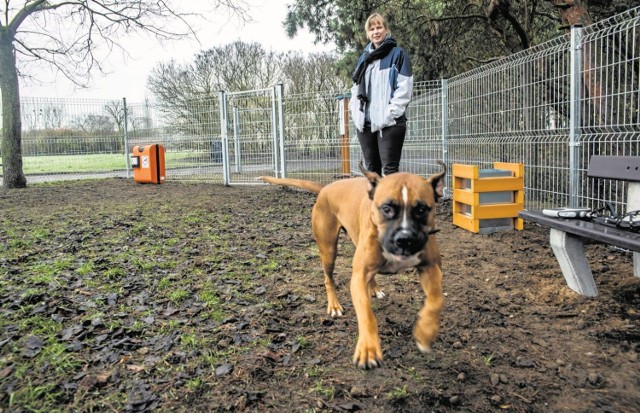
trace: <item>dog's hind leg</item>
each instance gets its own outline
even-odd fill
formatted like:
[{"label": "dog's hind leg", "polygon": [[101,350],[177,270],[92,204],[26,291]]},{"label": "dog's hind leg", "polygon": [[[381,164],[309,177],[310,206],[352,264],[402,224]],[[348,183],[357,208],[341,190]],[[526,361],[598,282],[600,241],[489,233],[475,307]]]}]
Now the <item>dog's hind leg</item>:
[{"label": "dog's hind leg", "polygon": [[327,313],[333,317],[343,316],[344,310],[340,304],[337,295],[336,287],[333,275],[337,253],[337,246],[340,228],[340,224],[334,216],[319,212],[314,208],[312,221],[313,225],[313,231],[319,251],[324,274],[324,279],[327,295]]}]

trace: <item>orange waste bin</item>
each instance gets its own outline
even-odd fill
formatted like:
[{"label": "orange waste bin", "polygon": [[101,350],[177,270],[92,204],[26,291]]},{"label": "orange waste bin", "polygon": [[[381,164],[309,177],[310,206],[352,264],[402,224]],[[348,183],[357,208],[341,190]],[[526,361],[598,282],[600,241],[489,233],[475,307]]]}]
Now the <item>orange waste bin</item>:
[{"label": "orange waste bin", "polygon": [[165,182],[165,151],[163,145],[157,144],[151,145],[139,146],[134,147],[131,155],[132,159],[133,176],[135,181],[141,183],[153,183],[160,184]]}]

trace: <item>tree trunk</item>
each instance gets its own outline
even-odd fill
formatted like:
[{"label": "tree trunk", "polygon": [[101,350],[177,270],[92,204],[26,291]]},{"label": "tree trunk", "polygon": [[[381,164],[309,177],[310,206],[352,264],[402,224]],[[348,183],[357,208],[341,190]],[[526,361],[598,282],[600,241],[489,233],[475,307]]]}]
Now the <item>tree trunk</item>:
[{"label": "tree trunk", "polygon": [[579,0],[553,0],[552,2],[558,10],[562,23],[567,26],[579,25],[586,26],[591,25],[592,20],[583,1]]},{"label": "tree trunk", "polygon": [[[598,57],[597,53],[604,54],[606,50],[599,50],[596,44],[592,43],[587,43],[582,45],[582,51],[583,57],[582,62],[583,84],[584,90],[588,93],[586,102],[589,104],[588,110],[583,110],[583,116],[582,123],[588,125],[609,125],[611,121],[611,109],[607,106],[606,95],[607,95],[606,86],[603,82],[602,69],[597,62]],[[576,25],[580,25],[584,27],[592,24],[592,20],[583,1],[579,0],[554,0],[553,3],[557,8],[564,27],[570,27]]]},{"label": "tree trunk", "polygon": [[21,144],[21,114],[18,77],[13,46],[13,34],[3,26],[0,30],[0,75],[0,85],[2,100],[2,138],[1,149],[2,153],[3,187],[8,188],[26,188],[26,178],[23,171]]}]

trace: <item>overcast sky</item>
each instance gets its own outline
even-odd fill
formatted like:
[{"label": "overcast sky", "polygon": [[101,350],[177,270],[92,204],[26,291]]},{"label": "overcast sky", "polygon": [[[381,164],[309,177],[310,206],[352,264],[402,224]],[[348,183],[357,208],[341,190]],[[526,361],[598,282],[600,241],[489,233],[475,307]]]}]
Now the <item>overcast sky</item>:
[{"label": "overcast sky", "polygon": [[[200,44],[194,39],[170,42],[162,46],[151,40],[138,38],[124,39],[120,42],[130,55],[128,58],[117,52],[112,53],[105,65],[105,70],[111,72],[105,77],[96,71],[90,89],[79,89],[59,75],[55,76],[51,73],[44,73],[39,77],[46,82],[42,85],[21,83],[21,96],[26,97],[118,99],[125,97],[131,102],[141,102],[145,98],[147,77],[158,62],[165,62],[173,58],[182,63],[190,63],[198,51],[225,45],[237,40],[248,42],[259,42],[266,50],[283,51],[322,52],[334,50],[333,46],[312,44],[314,37],[307,32],[301,32],[293,39],[288,38],[282,25],[286,16],[287,6],[292,0],[247,0],[252,5],[250,13],[255,22],[245,24],[235,20],[229,20],[227,13],[217,13],[209,18],[209,23],[200,22],[196,28]],[[183,0],[183,5],[192,2],[197,11],[202,0]]]}]

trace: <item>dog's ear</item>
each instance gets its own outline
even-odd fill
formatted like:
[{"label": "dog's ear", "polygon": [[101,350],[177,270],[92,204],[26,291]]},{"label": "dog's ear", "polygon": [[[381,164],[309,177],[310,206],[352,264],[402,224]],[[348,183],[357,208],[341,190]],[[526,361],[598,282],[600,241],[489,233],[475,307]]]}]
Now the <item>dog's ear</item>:
[{"label": "dog's ear", "polygon": [[381,178],[377,173],[369,171],[364,167],[364,163],[361,161],[359,165],[361,171],[366,178],[369,182],[369,187],[368,194],[370,199],[373,200],[374,196],[375,190]]},{"label": "dog's ear", "polygon": [[443,197],[444,193],[444,179],[447,170],[446,166],[442,161],[438,160],[437,163],[442,167],[442,171],[429,177],[428,182],[432,185],[435,197],[436,203]]}]

